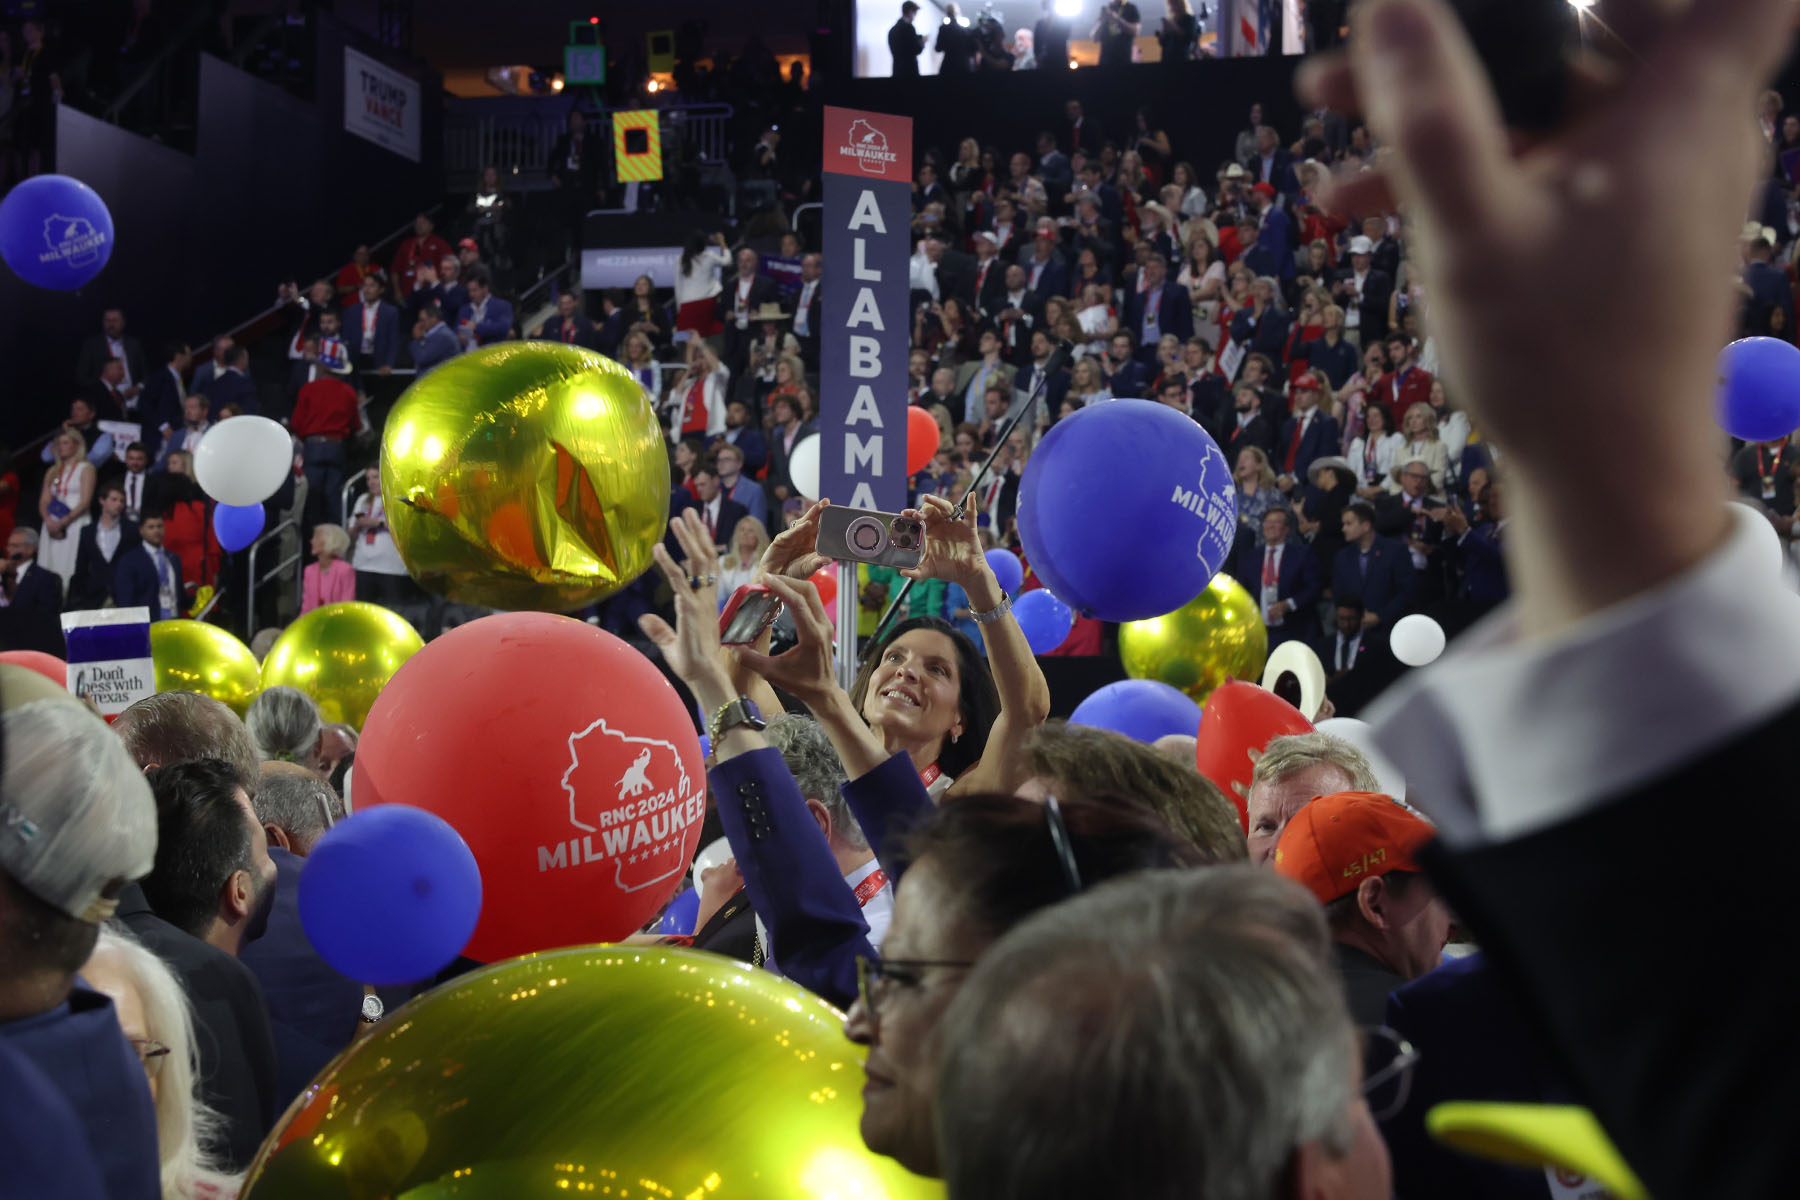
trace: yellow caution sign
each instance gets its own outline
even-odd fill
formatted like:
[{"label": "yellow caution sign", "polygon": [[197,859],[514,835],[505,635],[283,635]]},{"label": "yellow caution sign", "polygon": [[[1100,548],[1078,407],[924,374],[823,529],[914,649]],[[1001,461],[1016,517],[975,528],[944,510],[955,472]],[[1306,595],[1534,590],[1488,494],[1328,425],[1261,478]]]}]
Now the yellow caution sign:
[{"label": "yellow caution sign", "polygon": [[612,113],[612,120],[617,177],[620,182],[660,181],[663,175],[659,122],[659,112],[655,110],[635,110]]}]

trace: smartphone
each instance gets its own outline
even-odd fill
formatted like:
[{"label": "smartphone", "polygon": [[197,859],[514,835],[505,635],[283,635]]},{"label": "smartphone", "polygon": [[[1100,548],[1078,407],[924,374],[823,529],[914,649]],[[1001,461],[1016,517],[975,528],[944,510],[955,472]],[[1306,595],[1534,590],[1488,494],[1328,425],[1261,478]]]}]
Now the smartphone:
[{"label": "smartphone", "polygon": [[755,643],[779,617],[783,609],[783,601],[764,585],[744,585],[735,590],[729,598],[720,615],[720,640],[723,645],[742,645]]},{"label": "smartphone", "polygon": [[924,539],[923,523],[896,514],[831,506],[820,513],[816,552],[834,559],[900,568],[916,567],[922,558]]}]

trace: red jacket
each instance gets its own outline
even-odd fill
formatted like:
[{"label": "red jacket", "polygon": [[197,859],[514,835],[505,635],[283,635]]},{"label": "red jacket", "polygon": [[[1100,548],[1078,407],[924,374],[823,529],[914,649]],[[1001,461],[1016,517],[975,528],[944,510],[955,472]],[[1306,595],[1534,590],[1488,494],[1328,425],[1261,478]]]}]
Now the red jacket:
[{"label": "red jacket", "polygon": [[1397,431],[1403,430],[1404,413],[1415,403],[1428,402],[1434,379],[1430,373],[1415,365],[1406,372],[1404,380],[1400,381],[1396,396],[1396,375],[1392,371],[1385,375],[1365,394],[1368,401],[1378,403],[1388,412],[1391,428]]},{"label": "red jacket", "polygon": [[417,266],[422,263],[438,264],[444,257],[453,254],[451,246],[434,234],[422,240],[415,236],[407,238],[402,242],[394,260],[392,274],[398,298],[403,302],[415,288]]},{"label": "red jacket", "polygon": [[352,435],[360,426],[359,405],[356,390],[341,379],[323,375],[301,387],[290,422],[291,431],[298,437],[327,436],[342,440]]}]

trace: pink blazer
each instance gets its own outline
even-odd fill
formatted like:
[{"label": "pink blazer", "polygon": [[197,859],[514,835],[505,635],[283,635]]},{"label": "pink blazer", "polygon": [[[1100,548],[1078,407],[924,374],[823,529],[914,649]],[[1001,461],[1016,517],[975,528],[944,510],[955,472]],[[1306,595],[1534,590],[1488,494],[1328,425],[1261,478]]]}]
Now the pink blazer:
[{"label": "pink blazer", "polygon": [[303,590],[301,612],[306,613],[323,605],[355,599],[355,571],[349,563],[341,559],[333,561],[321,575],[320,564],[315,562],[306,566],[303,572]]}]

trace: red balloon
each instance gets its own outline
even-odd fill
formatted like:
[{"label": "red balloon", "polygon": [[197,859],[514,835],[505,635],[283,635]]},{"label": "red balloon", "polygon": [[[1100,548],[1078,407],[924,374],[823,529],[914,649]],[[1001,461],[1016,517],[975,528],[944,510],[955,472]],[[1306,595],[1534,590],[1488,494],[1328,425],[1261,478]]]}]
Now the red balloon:
[{"label": "red balloon", "polygon": [[67,665],[65,661],[50,654],[33,650],[13,650],[0,653],[0,663],[12,665],[27,669],[39,674],[66,689],[68,684]]},{"label": "red balloon", "polygon": [[835,563],[821,568],[810,576],[809,580],[815,587],[829,615],[833,612],[838,589],[837,570]]},{"label": "red balloon", "polygon": [[477,857],[485,891],[480,921],[463,954],[486,963],[538,950],[622,939],[656,915],[678,888],[697,848],[705,811],[706,771],[690,713],[657,667],[623,641],[583,622],[555,614],[518,612],[492,616],[455,628],[414,655],[380,693],[363,731],[353,774],[356,808],[400,802],[429,810],[453,825]]},{"label": "red balloon", "polygon": [[921,407],[915,406],[908,408],[907,455],[908,475],[914,475],[925,469],[940,447],[942,432],[936,420],[929,411]]},{"label": "red balloon", "polygon": [[1312,732],[1314,727],[1296,708],[1272,693],[1250,683],[1230,680],[1213,691],[1205,703],[1197,736],[1197,766],[1201,774],[1221,788],[1234,803],[1247,830],[1247,796],[1255,763],[1269,741],[1278,736]]}]

